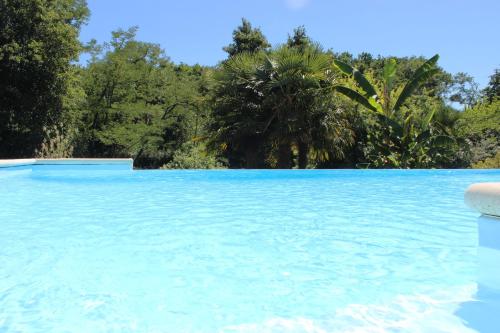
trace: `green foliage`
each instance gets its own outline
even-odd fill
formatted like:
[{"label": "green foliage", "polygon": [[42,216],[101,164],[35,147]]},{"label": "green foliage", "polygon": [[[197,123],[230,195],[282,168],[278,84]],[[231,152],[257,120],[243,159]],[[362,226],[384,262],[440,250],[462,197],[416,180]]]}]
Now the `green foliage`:
[{"label": "green foliage", "polygon": [[494,74],[490,75],[490,80],[487,87],[483,90],[483,93],[485,97],[490,103],[494,100],[496,99],[500,99],[500,69],[495,69]]},{"label": "green foliage", "polygon": [[311,46],[312,42],[310,38],[307,35],[306,30],[304,26],[300,26],[296,28],[295,27],[293,34],[288,36],[287,45],[287,46],[293,48],[303,49],[309,46]]},{"label": "green foliage", "polygon": [[450,93],[449,100],[463,105],[465,109],[472,107],[479,99],[480,93],[478,87],[478,85],[471,76],[464,73],[460,72],[453,76],[453,82],[450,88]]},{"label": "green foliage", "polygon": [[40,148],[36,152],[36,158],[70,158],[73,154],[73,147],[70,135],[64,133],[62,129],[64,127],[61,125],[59,126],[54,126],[53,128],[45,129],[45,137]]},{"label": "green foliage", "polygon": [[77,59],[81,46],[78,40],[79,27],[86,21],[89,12],[84,0],[1,0],[0,6],[0,157],[31,157],[43,142],[46,129],[58,124],[62,120],[64,107],[68,106],[67,94],[72,88],[71,78],[72,62]]},{"label": "green foliage", "polygon": [[233,42],[229,45],[223,48],[224,51],[228,53],[230,57],[240,53],[251,52],[249,53],[257,52],[265,50],[271,46],[259,28],[253,28],[250,22],[244,18],[242,18],[242,24],[233,31]]},{"label": "green foliage", "polygon": [[213,110],[211,126],[212,138],[210,146],[216,150],[222,151],[232,166],[252,168],[264,167],[264,144],[269,133],[265,129],[268,117],[264,105],[263,84],[254,79],[254,74],[260,70],[260,65],[264,60],[264,55],[260,53],[243,53],[234,56],[221,64],[221,68],[215,73],[214,78],[216,82],[213,93]]},{"label": "green foliage", "polygon": [[500,98],[491,102],[483,102],[476,105],[475,107],[467,109],[463,112],[462,116],[457,125],[460,133],[461,134],[473,139],[478,139],[485,136],[495,136],[500,137]]},{"label": "green foliage", "polygon": [[384,168],[427,168],[453,165],[454,159],[458,145],[454,138],[444,129],[440,127],[439,123],[433,122],[434,110],[431,110],[430,113],[418,115],[413,112],[408,111],[406,116],[401,123],[389,120],[381,115],[378,125],[373,127],[374,131],[369,133],[365,153],[371,163],[371,167]]},{"label": "green foliage", "polygon": [[121,30],[113,32],[111,42],[102,46],[93,45],[98,49],[88,65],[82,79],[87,98],[79,119],[79,136],[76,140],[75,155],[80,156],[125,157],[133,157],[139,167],[158,167],[171,159],[175,151],[181,147],[183,143],[202,135],[204,122],[207,112],[205,104],[204,91],[206,70],[200,66],[173,65],[158,45],[136,41],[135,36],[137,28],[133,27],[125,31]]},{"label": "green foliage", "polygon": [[376,112],[378,112],[378,110],[375,106],[371,104],[369,100],[367,99],[357,91],[347,87],[341,86],[335,86],[334,89],[338,92],[342,94],[370,110]]},{"label": "green foliage", "polygon": [[486,100],[477,104],[472,108],[467,109],[462,113],[461,117],[457,122],[455,126],[458,135],[466,139],[470,147],[471,162],[478,162],[495,155],[500,149],[500,99],[495,99],[490,103]]},{"label": "green foliage", "polygon": [[497,151],[495,155],[493,157],[485,159],[486,160],[482,161],[472,164],[472,168],[479,169],[499,169],[500,167],[500,151]]},{"label": "green foliage", "polygon": [[496,137],[483,137],[478,140],[474,141],[466,139],[469,144],[468,148],[469,148],[468,152],[470,163],[476,163],[482,161],[495,155],[500,149],[500,140]]},{"label": "green foliage", "polygon": [[216,169],[225,168],[225,165],[215,156],[202,145],[198,143],[189,142],[185,144],[179,149],[175,152],[171,161],[161,167],[163,169]]},{"label": "green foliage", "polygon": [[[290,150],[295,145],[298,152],[298,167],[303,169],[307,166],[311,150],[323,151],[318,157],[329,155],[324,151],[329,146],[333,149],[333,141],[337,144],[334,149],[337,153],[350,144],[350,137],[346,136],[339,140],[335,126],[322,126],[330,121],[334,124],[343,123],[343,112],[337,112],[336,107],[330,104],[331,99],[330,88],[333,78],[331,70],[331,58],[317,44],[301,48],[282,46],[276,49],[266,58],[262,67],[264,75],[260,78],[260,82],[265,82],[265,89],[264,94],[267,98],[269,110],[269,127],[277,157],[277,167],[282,168],[291,167]],[[314,140],[315,131],[321,128],[328,129],[321,140]]]},{"label": "green foliage", "polygon": [[350,136],[340,136],[341,131],[335,126],[341,124],[345,126],[344,114],[338,111],[332,103],[331,89],[326,88],[331,84],[331,57],[315,44],[298,48],[284,45],[274,49],[267,53],[247,53],[236,56],[223,63],[217,76],[218,83],[215,96],[214,129],[216,128],[215,143],[226,150],[229,161],[237,159],[242,160],[241,164],[249,168],[267,166],[282,168],[290,168],[295,151],[297,155],[297,167],[306,168],[311,156],[320,159],[329,157],[329,153],[338,155],[350,142]]},{"label": "green foliage", "polygon": [[398,88],[394,88],[397,64],[393,58],[386,61],[381,72],[381,80],[374,85],[358,70],[343,61],[337,60],[333,61],[337,68],[354,82],[353,88],[340,85],[334,86],[335,90],[377,114],[378,121],[372,127],[368,137],[365,152],[367,159],[373,167],[418,168],[433,167],[450,163],[457,149],[457,143],[446,127],[432,120],[439,107],[433,106],[426,110],[406,103],[417,89],[438,72],[436,65],[439,55],[435,55],[418,67],[407,83]]},{"label": "green foliage", "polygon": [[438,70],[435,66],[439,58],[437,54],[431,58],[427,61],[415,71],[414,75],[409,82],[405,85],[403,89],[399,95],[394,106],[394,110],[398,111],[399,109],[417,88],[426,81],[436,74],[437,74]]},{"label": "green foliage", "polygon": [[[359,71],[346,63],[337,59],[333,62],[339,70],[353,79],[356,84],[354,88],[338,86],[335,87],[336,90],[350,98],[354,98],[359,103],[373,110],[381,113],[387,117],[396,117],[399,110],[416,88],[431,77],[437,72],[434,67],[439,57],[440,56],[436,55],[419,67],[409,81],[397,91],[393,92],[394,81],[397,63],[394,59],[389,59],[385,64],[383,68],[383,79],[378,86],[373,84]],[[399,90],[398,97],[393,99],[393,97]]]},{"label": "green foliage", "polygon": [[[255,30],[246,19],[234,30],[232,43],[223,49],[230,55],[215,68],[172,63],[158,45],[136,40],[137,27],[114,31],[109,42],[99,45],[94,39],[83,48],[78,41],[78,32],[89,13],[84,0],[0,0],[0,157],[133,157],[137,168],[217,168],[222,166],[251,168],[372,167],[463,167],[495,156],[500,148],[499,70],[492,75],[489,85],[481,94],[472,78],[464,73],[450,75],[437,66],[438,55],[428,60],[418,57],[375,57],[365,52],[356,57],[346,52],[337,54],[324,50],[307,36],[304,26],[296,28],[283,45],[272,48],[259,28]],[[81,51],[89,53],[90,59],[84,67],[74,62]],[[465,112],[455,110],[457,103],[464,106]]]},{"label": "green foliage", "polygon": [[[378,94],[375,89],[369,81],[362,75],[360,71],[354,68],[348,64],[335,58],[334,63],[340,71],[341,70],[344,74],[352,77],[358,86],[361,93],[347,87],[338,86],[334,87],[340,92],[348,97],[352,99],[356,99],[357,102],[362,104],[375,111],[377,111],[377,107],[372,105],[370,102],[370,98],[375,98]],[[360,102],[363,98],[366,102]]]}]

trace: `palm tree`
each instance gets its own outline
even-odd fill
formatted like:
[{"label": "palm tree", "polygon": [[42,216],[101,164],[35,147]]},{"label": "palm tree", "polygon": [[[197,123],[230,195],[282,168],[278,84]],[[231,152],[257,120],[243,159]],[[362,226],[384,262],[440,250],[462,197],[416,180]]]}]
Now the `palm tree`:
[{"label": "palm tree", "polygon": [[262,146],[267,138],[263,130],[266,125],[267,116],[264,112],[264,94],[261,80],[257,76],[265,56],[263,52],[255,53],[244,52],[233,56],[223,63],[215,75],[215,83],[214,110],[212,128],[215,134],[212,139],[211,146],[225,151],[232,164],[239,164],[238,160],[242,160],[244,168],[255,168],[263,166]]},{"label": "palm tree", "polygon": [[[299,48],[284,46],[280,47],[265,58],[264,65],[262,69],[263,79],[267,80],[265,86],[271,112],[269,121],[278,150],[278,168],[290,168],[292,163],[291,158],[291,152],[292,146],[296,147],[298,154],[298,167],[303,169],[307,166],[311,149],[318,151],[326,148],[325,142],[336,142],[338,131],[332,124],[339,124],[320,101],[328,98],[333,80],[333,74],[331,70],[331,58],[317,45],[312,44]],[[319,133],[323,134],[319,140]]]},{"label": "palm tree", "polygon": [[349,140],[348,136],[339,139],[340,129],[346,127],[339,112],[330,112],[330,104],[322,102],[331,97],[331,86],[333,77],[331,58],[316,45],[310,45],[299,49],[284,45],[267,53],[244,53],[236,55],[224,62],[216,76],[217,83],[214,118],[215,142],[226,144],[243,155],[247,167],[254,166],[253,160],[263,161],[264,145],[276,158],[278,168],[292,168],[292,150],[298,151],[298,166],[304,169],[307,165],[311,149],[316,156],[328,151],[337,153],[342,150]]}]

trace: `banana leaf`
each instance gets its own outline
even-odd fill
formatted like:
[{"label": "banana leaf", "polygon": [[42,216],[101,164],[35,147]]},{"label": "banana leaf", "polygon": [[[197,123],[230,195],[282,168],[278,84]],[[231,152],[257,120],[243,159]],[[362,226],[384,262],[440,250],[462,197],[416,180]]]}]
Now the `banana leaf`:
[{"label": "banana leaf", "polygon": [[455,143],[455,141],[452,137],[444,135],[440,135],[433,137],[431,140],[431,144],[434,146],[444,146],[451,145]]},{"label": "banana leaf", "polygon": [[397,64],[396,59],[392,58],[388,60],[384,66],[383,73],[384,81],[388,91],[391,91],[392,89],[395,76],[397,67]]},{"label": "banana leaf", "polygon": [[406,85],[403,90],[400,94],[394,107],[394,110],[398,110],[403,105],[406,100],[417,87],[422,83],[427,80],[439,71],[435,66],[439,58],[438,53],[428,60],[421,66],[415,72],[412,79]]},{"label": "banana leaf", "polygon": [[352,75],[354,79],[359,86],[364,92],[366,98],[373,97],[378,95],[375,89],[362,73],[348,64],[338,60],[334,60],[334,64],[344,73],[348,75]]},{"label": "banana leaf", "polygon": [[372,105],[365,97],[356,91],[347,87],[341,86],[335,86],[334,89],[335,90],[344,95],[348,97],[352,100],[355,101],[369,109],[373,111],[378,112],[377,108]]},{"label": "banana leaf", "polygon": [[416,74],[411,81],[406,84],[399,96],[394,107],[395,112],[396,110],[397,112],[404,103],[408,97],[410,97],[414,90],[421,84],[426,81],[440,70],[436,69],[438,68],[434,68],[424,72],[417,76]]}]

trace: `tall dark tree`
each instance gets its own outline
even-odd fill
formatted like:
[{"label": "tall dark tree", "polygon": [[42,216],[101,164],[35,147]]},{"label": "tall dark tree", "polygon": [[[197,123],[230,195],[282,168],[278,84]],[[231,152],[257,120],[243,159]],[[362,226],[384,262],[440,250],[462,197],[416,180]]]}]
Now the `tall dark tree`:
[{"label": "tall dark tree", "polygon": [[293,32],[293,35],[289,35],[287,41],[287,45],[290,47],[297,48],[303,50],[312,44],[312,42],[308,35],[304,26],[300,26],[296,28],[295,28]]},{"label": "tall dark tree", "polygon": [[1,0],[0,5],[0,157],[25,157],[32,156],[42,143],[45,130],[61,122],[64,106],[64,97],[67,92],[72,69],[71,63],[77,59],[81,46],[78,40],[80,26],[86,21],[89,13],[85,0],[55,0],[51,1],[35,0]]},{"label": "tall dark tree", "polygon": [[265,50],[271,46],[259,28],[253,28],[250,22],[244,18],[242,18],[242,24],[233,31],[233,42],[227,46],[222,49],[228,53],[230,57],[240,53],[247,52],[253,53],[258,51]]},{"label": "tall dark tree", "polygon": [[495,99],[500,99],[500,69],[495,69],[495,73],[490,76],[490,80],[487,87],[483,90],[483,92],[485,96],[490,103]]},{"label": "tall dark tree", "polygon": [[238,54],[223,62],[216,73],[215,78],[217,83],[213,92],[214,101],[212,131],[212,146],[224,153],[232,167],[257,168],[265,167],[265,142],[269,134],[264,131],[268,116],[266,112],[265,100],[266,96],[262,93],[263,87],[256,82],[255,75],[263,61],[263,53],[246,53]]}]

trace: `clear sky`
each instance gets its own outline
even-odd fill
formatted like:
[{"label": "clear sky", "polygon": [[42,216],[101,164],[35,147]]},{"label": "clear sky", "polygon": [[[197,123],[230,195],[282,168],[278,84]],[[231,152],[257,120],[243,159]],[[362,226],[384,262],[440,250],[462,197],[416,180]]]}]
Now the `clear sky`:
[{"label": "clear sky", "polygon": [[253,25],[260,27],[272,45],[284,42],[293,28],[304,24],[309,35],[324,46],[337,52],[346,51],[356,54],[365,50],[373,54],[401,56],[418,55],[429,57],[436,53],[442,55],[439,64],[446,70],[453,73],[460,71],[470,73],[483,88],[495,68],[500,68],[500,0],[88,0],[91,16],[89,23],[82,29],[81,40],[85,42],[93,38],[101,42],[109,40],[111,31],[120,28],[127,28],[135,25],[139,26],[138,39],[159,44],[173,61],[191,64],[215,65],[226,56],[221,47],[230,43],[232,32],[245,16]]}]

